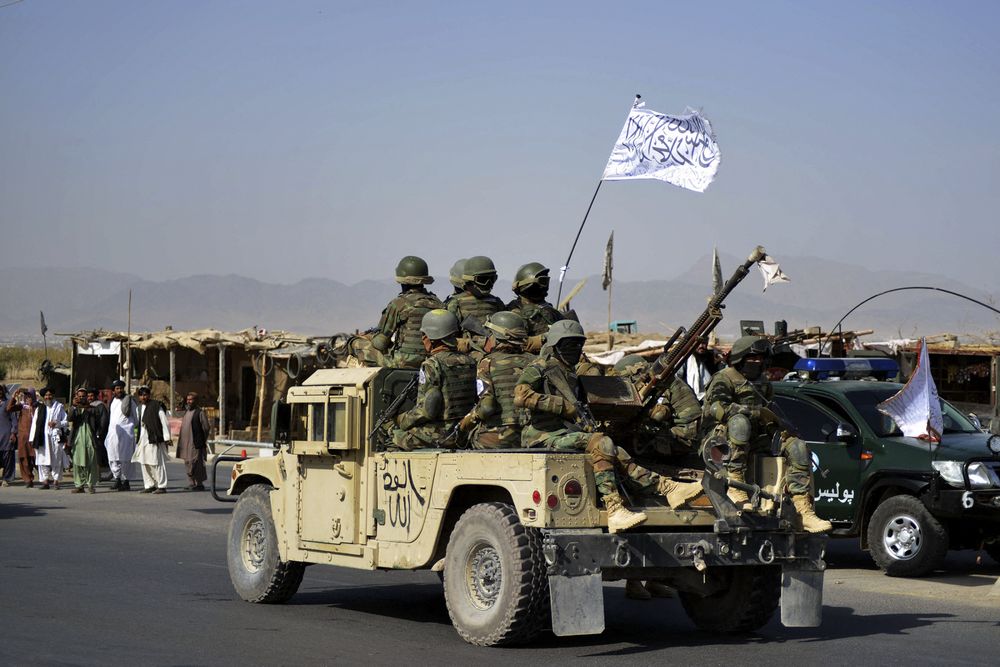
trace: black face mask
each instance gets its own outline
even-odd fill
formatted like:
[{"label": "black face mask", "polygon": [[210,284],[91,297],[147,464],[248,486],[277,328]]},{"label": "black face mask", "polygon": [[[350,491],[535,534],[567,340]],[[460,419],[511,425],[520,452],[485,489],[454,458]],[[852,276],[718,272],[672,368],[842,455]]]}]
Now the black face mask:
[{"label": "black face mask", "polygon": [[524,287],[520,292],[521,295],[533,300],[542,300],[548,295],[548,281],[546,280],[544,284],[534,284]]},{"label": "black face mask", "polygon": [[574,367],[578,364],[582,356],[583,348],[583,340],[567,340],[559,342],[553,349],[558,358],[569,366]]},{"label": "black face mask", "polygon": [[753,361],[747,360],[741,365],[740,372],[747,380],[754,381],[761,377],[763,370],[763,363],[760,361]]}]

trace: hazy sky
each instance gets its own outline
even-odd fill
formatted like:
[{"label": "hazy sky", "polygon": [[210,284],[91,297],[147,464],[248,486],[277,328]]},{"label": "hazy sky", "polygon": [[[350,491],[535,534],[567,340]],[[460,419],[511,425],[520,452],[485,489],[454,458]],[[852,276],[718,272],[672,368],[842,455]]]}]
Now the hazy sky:
[{"label": "hazy sky", "polygon": [[636,91],[651,109],[673,114],[700,107],[714,124],[723,160],[716,182],[702,195],[653,181],[604,183],[570,271],[570,279],[598,272],[608,231],[616,231],[616,278],[670,278],[713,247],[742,256],[760,242],[775,255],[816,255],[884,267],[921,267],[994,291],[1000,288],[1000,85],[1000,3],[638,2],[167,2],[26,0],[0,9],[0,258],[5,266],[96,266],[162,279],[198,273],[236,273],[284,283],[315,275],[350,282],[389,275],[400,255],[422,254],[439,276],[460,256],[490,254],[507,284],[517,266],[532,259],[560,267]]}]

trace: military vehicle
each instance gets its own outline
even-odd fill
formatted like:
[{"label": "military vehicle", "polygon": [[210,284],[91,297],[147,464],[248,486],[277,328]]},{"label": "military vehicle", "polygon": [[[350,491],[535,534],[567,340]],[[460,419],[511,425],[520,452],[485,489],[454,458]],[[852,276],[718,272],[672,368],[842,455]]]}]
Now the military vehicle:
[{"label": "military vehicle", "polygon": [[892,576],[921,576],[939,567],[948,549],[984,549],[1000,563],[1000,437],[985,433],[948,402],[941,400],[944,429],[940,444],[903,436],[892,419],[877,410],[877,405],[898,392],[903,385],[872,378],[896,376],[899,367],[889,358],[802,359],[796,366],[810,379],[774,383],[777,412],[788,420],[813,451],[816,513],[834,524],[833,536],[857,538],[885,573]]},{"label": "military vehicle", "polygon": [[[739,512],[726,495],[723,448],[708,448],[702,482],[707,500],[700,506],[674,510],[658,499],[631,499],[649,518],[633,531],[611,534],[600,506],[589,455],[538,449],[472,451],[441,448],[406,452],[387,452],[384,426],[392,416],[412,406],[417,371],[372,367],[319,369],[288,392],[287,407],[275,409],[275,447],[263,457],[236,461],[227,495],[237,500],[229,528],[228,565],[233,586],[242,599],[260,603],[282,603],[295,594],[307,563],[366,569],[432,570],[441,573],[446,603],[455,629],[467,642],[487,646],[527,642],[548,628],[559,637],[604,632],[602,581],[625,579],[657,580],[675,588],[685,611],[697,627],[716,632],[748,632],[767,624],[780,604],[782,622],[788,626],[817,626],[821,615],[825,536],[799,532],[791,505],[783,500],[783,458],[759,457],[754,476],[744,486],[759,511]],[[694,326],[657,360],[641,393],[620,377],[592,384],[597,419],[633,420],[644,406],[655,404],[654,384],[672,376],[697,338],[721,320],[720,302],[764,253],[759,247],[711,302]]]}]

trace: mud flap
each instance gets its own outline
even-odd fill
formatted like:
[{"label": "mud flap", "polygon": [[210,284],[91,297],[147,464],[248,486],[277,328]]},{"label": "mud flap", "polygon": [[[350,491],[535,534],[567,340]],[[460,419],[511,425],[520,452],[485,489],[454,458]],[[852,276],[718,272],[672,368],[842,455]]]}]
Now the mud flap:
[{"label": "mud flap", "polygon": [[552,631],[557,636],[566,636],[600,634],[605,630],[605,624],[602,577],[600,572],[594,574],[575,576],[549,575],[549,584],[551,608]]},{"label": "mud flap", "polygon": [[818,627],[821,623],[822,613],[823,569],[818,569],[812,564],[789,563],[782,566],[782,583],[780,603],[782,624],[786,627]]}]

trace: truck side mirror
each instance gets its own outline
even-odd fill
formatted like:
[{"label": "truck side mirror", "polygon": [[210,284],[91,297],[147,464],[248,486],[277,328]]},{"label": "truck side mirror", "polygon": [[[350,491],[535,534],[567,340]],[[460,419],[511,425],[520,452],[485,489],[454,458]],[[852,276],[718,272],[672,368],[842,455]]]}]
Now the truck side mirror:
[{"label": "truck side mirror", "polygon": [[836,426],[837,427],[835,435],[838,442],[847,443],[851,443],[855,441],[857,437],[857,433],[851,424],[841,423]]},{"label": "truck side mirror", "polygon": [[976,413],[970,412],[967,417],[978,430],[984,430],[981,421]]}]

